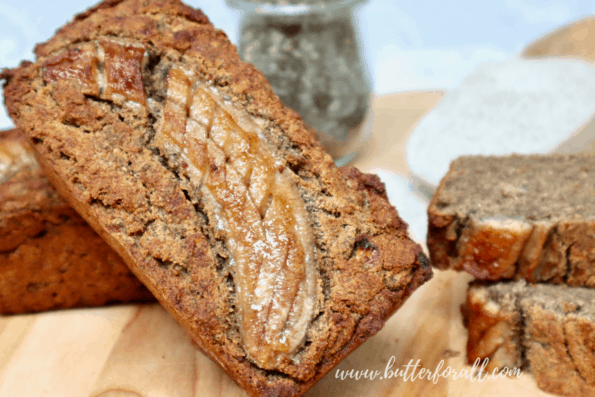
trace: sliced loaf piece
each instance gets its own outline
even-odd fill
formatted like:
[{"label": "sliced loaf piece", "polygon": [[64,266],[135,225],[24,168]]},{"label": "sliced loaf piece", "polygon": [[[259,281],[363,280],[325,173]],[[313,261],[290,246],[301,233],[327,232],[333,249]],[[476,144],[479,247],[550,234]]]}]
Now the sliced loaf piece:
[{"label": "sliced loaf piece", "polygon": [[595,155],[515,155],[504,157],[489,157],[475,156],[461,157],[453,162],[448,173],[443,179],[428,208],[429,224],[427,241],[432,263],[436,268],[445,269],[465,270],[479,279],[491,280],[510,279],[525,279],[530,282],[543,282],[576,286],[595,287],[595,178]]},{"label": "sliced loaf piece", "polygon": [[462,310],[468,330],[467,358],[470,365],[477,359],[489,358],[488,371],[506,366],[520,368],[533,373],[539,387],[545,391],[565,396],[586,397],[595,395],[595,290],[569,287],[563,285],[529,284],[522,280],[515,282],[502,282],[486,285],[475,282],[468,290],[467,301]]},{"label": "sliced loaf piece", "polygon": [[88,306],[98,306],[108,303],[153,300],[152,295],[132,273],[116,252],[63,200],[42,173],[19,130],[0,131],[0,314],[13,314]]}]

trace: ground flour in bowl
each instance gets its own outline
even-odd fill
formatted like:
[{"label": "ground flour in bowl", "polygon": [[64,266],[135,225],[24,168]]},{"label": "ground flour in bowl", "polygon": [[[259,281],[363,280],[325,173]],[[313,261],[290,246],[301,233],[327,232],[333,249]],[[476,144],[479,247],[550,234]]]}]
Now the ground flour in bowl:
[{"label": "ground flour in bowl", "polygon": [[448,169],[450,162],[460,155],[479,154],[544,153],[552,150],[588,121],[595,109],[595,68],[590,64],[577,60],[562,59],[540,60],[525,60],[515,56],[504,62],[493,62],[482,64],[472,73],[466,77],[458,87],[447,93],[443,99],[427,116],[422,119],[410,137],[407,148],[408,163],[412,172],[437,185]]}]

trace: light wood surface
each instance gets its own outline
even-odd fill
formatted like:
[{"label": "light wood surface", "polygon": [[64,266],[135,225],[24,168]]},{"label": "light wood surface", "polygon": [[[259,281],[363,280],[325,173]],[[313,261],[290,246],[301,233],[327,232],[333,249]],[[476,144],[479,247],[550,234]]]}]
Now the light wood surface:
[{"label": "light wood surface", "polygon": [[[550,59],[555,58],[589,63],[593,68],[595,60],[595,17],[587,17],[549,33],[529,44],[522,52],[522,57],[529,59]],[[571,137],[556,148],[556,152],[569,153],[595,153],[595,114],[584,123]]]},{"label": "light wood surface", "polygon": [[548,58],[557,57],[581,59],[588,61],[595,61],[595,18],[591,17],[587,17],[553,31],[539,38],[525,47],[521,55],[526,58]]},{"label": "light wood surface", "polygon": [[[215,364],[195,349],[187,335],[158,303],[72,310],[38,314],[0,317],[0,397],[42,396],[77,397],[232,396],[246,396]],[[442,379],[435,383],[425,380],[406,381],[401,378],[366,380],[336,379],[337,370],[379,370],[382,376],[391,357],[395,357],[394,369],[419,359],[421,366],[433,371],[441,360],[458,371],[472,369],[464,363],[466,336],[459,308],[463,301],[469,276],[452,272],[437,272],[435,277],[416,292],[376,336],[367,341],[307,393],[308,397],[405,396],[550,396],[538,390],[531,376],[525,373],[520,379],[499,379],[479,381]],[[407,176],[405,150],[408,134],[425,113],[438,103],[444,92],[411,92],[373,98],[372,105],[374,116],[372,127],[373,134],[365,149],[354,163],[363,170],[385,168]],[[531,52],[535,56],[560,55],[562,51],[595,54],[595,39],[584,45],[584,39],[595,35],[584,31],[582,26],[565,35],[563,30],[538,42],[539,50]],[[590,142],[589,136],[583,134],[578,141],[582,147]],[[570,44],[561,45],[560,40]]]}]

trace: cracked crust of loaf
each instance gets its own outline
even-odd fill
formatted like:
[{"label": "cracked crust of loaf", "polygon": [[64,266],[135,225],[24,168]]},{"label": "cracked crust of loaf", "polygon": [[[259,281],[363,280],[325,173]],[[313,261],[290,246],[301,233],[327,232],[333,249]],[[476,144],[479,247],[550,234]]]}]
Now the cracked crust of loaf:
[{"label": "cracked crust of loaf", "polygon": [[[32,163],[19,169],[0,184],[0,314],[16,314],[77,307],[98,306],[109,303],[153,300],[152,296],[121,259],[58,194],[36,164]],[[0,150],[3,145],[26,145],[23,136],[16,130],[0,131]]]},{"label": "cracked crust of loaf", "polygon": [[595,287],[595,218],[589,200],[595,192],[590,176],[595,172],[595,157],[587,155],[561,155],[492,157],[472,156],[462,157],[454,161],[439,187],[428,208],[429,225],[427,242],[433,266],[442,269],[466,270],[478,279],[489,280],[522,279],[535,283],[567,284],[571,286]]},{"label": "cracked crust of loaf", "polygon": [[[408,238],[405,224],[388,202],[384,187],[377,177],[363,174],[353,168],[337,169],[298,115],[281,103],[262,74],[252,66],[240,61],[235,49],[223,32],[214,29],[203,14],[176,1],[130,1],[106,1],[78,17],[57,32],[54,38],[36,48],[38,63],[23,63],[18,69],[5,71],[5,102],[13,120],[28,136],[48,176],[77,210],[124,259],[134,272],[188,332],[197,345],[253,396],[297,396],[306,390],[367,338],[378,332],[388,318],[415,289],[431,277],[429,262],[419,247]],[[75,43],[94,40],[103,37],[131,39],[147,46],[165,62],[184,62],[250,115],[265,120],[265,134],[270,145],[285,159],[287,171],[305,203],[314,234],[318,256],[316,265],[320,276],[318,313],[309,326],[305,343],[291,362],[286,362],[277,370],[262,370],[248,360],[242,348],[233,303],[235,298],[233,280],[221,258],[226,248],[214,236],[207,218],[187,191],[179,175],[168,166],[168,161],[152,146],[153,120],[139,118],[107,101],[84,95],[71,84],[61,82],[47,86],[41,77],[40,64],[52,54]],[[159,93],[159,81],[153,81],[155,92]],[[185,265],[178,269],[172,263]]]},{"label": "cracked crust of loaf", "polygon": [[543,284],[531,285],[521,281],[507,283],[483,284],[479,282],[472,283],[468,291],[467,300],[462,309],[469,334],[467,348],[467,360],[470,365],[477,359],[489,358],[488,371],[506,366],[520,368],[532,373],[541,389],[551,393],[567,396],[585,397],[595,395],[595,291],[589,289]]}]

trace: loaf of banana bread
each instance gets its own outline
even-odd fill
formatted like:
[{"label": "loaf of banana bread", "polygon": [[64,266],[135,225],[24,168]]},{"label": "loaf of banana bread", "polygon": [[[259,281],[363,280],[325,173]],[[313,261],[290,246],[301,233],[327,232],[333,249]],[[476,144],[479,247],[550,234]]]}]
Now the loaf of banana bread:
[{"label": "loaf of banana bread", "polygon": [[539,387],[547,392],[574,397],[586,397],[595,395],[595,290],[562,285],[528,284],[521,280],[516,282],[501,282],[490,284],[473,283],[468,290],[467,301],[463,306],[462,310],[468,330],[467,359],[470,364],[477,359],[489,358],[488,370],[506,366],[520,368],[533,374]]},{"label": "loaf of banana bread", "polygon": [[252,396],[298,396],[365,340],[376,333],[406,298],[432,275],[429,264],[420,247],[408,238],[405,224],[390,205],[380,179],[351,168],[339,170],[297,114],[283,105],[259,70],[241,60],[224,33],[215,29],[204,14],[175,0],[107,0],[74,19],[47,42],[36,47],[37,61],[4,72],[6,104],[11,118],[28,137],[50,179],[75,208],[115,250],[206,353]]},{"label": "loaf of banana bread", "polygon": [[59,195],[42,173],[21,134],[16,130],[0,131],[0,314],[13,314],[76,307],[101,305],[112,302],[140,301],[153,299],[152,295],[132,273],[123,261]]},{"label": "loaf of banana bread", "polygon": [[595,287],[595,190],[595,155],[515,155],[503,157],[468,156],[459,158],[452,163],[449,172],[443,179],[428,208],[429,224],[427,241],[433,266],[442,269],[465,270],[479,279],[491,280],[510,279],[524,279],[528,281],[591,287]]}]

